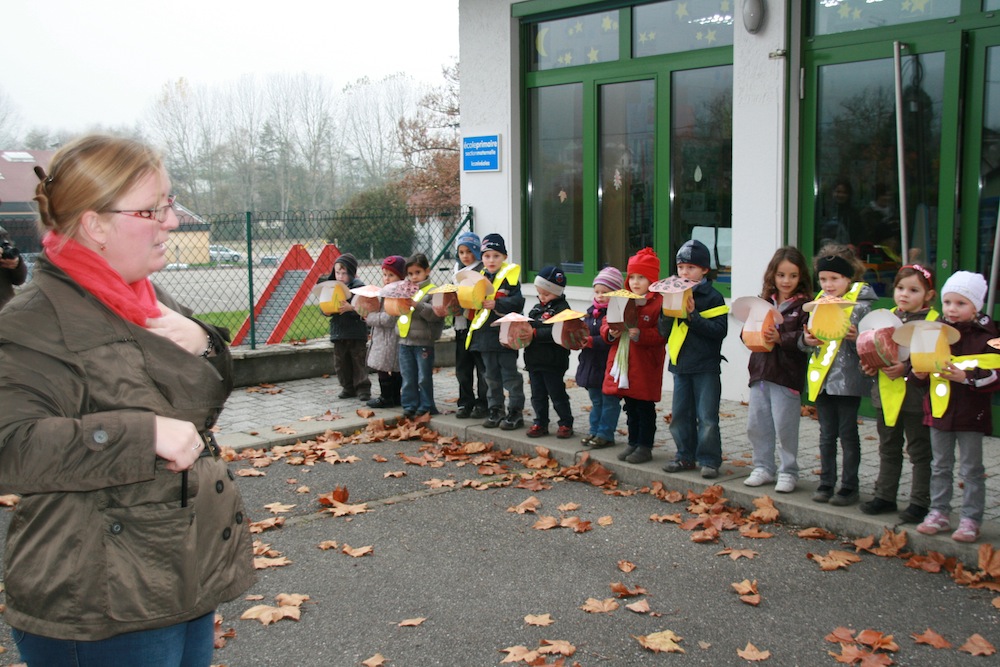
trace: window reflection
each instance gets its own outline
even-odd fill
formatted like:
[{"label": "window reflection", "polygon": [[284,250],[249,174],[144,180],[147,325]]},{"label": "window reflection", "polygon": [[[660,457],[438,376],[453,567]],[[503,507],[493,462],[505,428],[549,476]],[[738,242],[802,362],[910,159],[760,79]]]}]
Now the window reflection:
[{"label": "window reflection", "polygon": [[529,92],[529,219],[530,249],[529,268],[536,271],[548,264],[561,264],[567,273],[582,272],[582,218],[583,204],[582,181],[582,83],[537,88]]},{"label": "window reflection", "polygon": [[821,35],[910,23],[957,16],[961,8],[961,0],[895,0],[891,1],[879,0],[813,0],[813,34]]},{"label": "window reflection", "polygon": [[979,240],[976,266],[977,270],[985,275],[990,275],[1000,196],[1000,46],[987,49],[985,75],[982,139],[980,163]]},{"label": "window reflection", "polygon": [[653,245],[653,204],[655,129],[655,86],[652,80],[646,80],[600,86],[600,157],[598,193],[600,201],[599,250],[599,266],[610,265],[624,267],[630,255],[644,247]]},{"label": "window reflection", "polygon": [[638,57],[685,52],[691,50],[733,45],[733,4],[742,0],[671,0],[669,1],[636,6],[633,10],[633,56]]},{"label": "window reflection", "polygon": [[671,259],[684,241],[695,238],[705,243],[712,252],[714,269],[719,269],[719,282],[729,282],[732,257],[731,211],[732,193],[732,66],[724,66],[676,72],[672,75],[671,144]]}]

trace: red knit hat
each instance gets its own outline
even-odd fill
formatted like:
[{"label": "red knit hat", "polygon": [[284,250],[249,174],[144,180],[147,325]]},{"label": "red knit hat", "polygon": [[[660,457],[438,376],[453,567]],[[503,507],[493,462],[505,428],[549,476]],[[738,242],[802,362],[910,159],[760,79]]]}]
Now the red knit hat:
[{"label": "red knit hat", "polygon": [[660,262],[652,248],[646,247],[639,251],[629,259],[627,266],[627,275],[638,274],[645,276],[651,283],[659,280]]}]

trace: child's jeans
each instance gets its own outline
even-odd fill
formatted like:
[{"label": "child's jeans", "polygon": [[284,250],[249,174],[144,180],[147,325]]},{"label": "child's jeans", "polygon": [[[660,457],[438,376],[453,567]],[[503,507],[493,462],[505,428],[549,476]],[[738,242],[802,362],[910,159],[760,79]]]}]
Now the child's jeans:
[{"label": "child's jeans", "polygon": [[819,442],[821,463],[820,485],[833,489],[837,481],[837,441],[839,437],[843,454],[841,479],[841,488],[855,490],[859,488],[858,474],[861,456],[860,451],[860,440],[857,421],[861,398],[857,396],[831,395],[822,390],[815,402],[820,430]]},{"label": "child's jeans", "polygon": [[[753,468],[764,470],[773,477],[777,473],[787,474],[797,478],[799,473],[797,458],[801,412],[801,394],[787,387],[767,381],[757,381],[751,385],[748,411],[747,436],[753,448]],[[780,444],[778,448],[779,466],[775,467],[775,454],[776,442]]]},{"label": "child's jeans", "polygon": [[878,414],[877,428],[880,440],[879,450],[880,460],[879,472],[875,485],[875,497],[890,502],[896,502],[903,462],[904,440],[905,435],[905,448],[912,466],[912,476],[909,500],[911,504],[926,508],[930,507],[930,485],[932,454],[929,428],[923,423],[923,413],[900,411],[895,426],[890,427],[885,424],[881,409]]},{"label": "child's jeans", "polygon": [[986,490],[985,483],[985,471],[983,463],[983,433],[975,432],[949,432],[930,428],[930,436],[933,453],[930,485],[931,501],[930,508],[950,515],[953,490],[953,471],[955,460],[955,447],[957,443],[959,454],[959,475],[964,484],[964,489],[960,516],[981,523],[984,512]]},{"label": "child's jeans", "polygon": [[722,463],[721,435],[719,425],[719,410],[721,398],[721,375],[715,372],[709,373],[673,373],[672,415],[670,429],[677,451],[675,460],[685,462],[695,462],[702,467],[719,468]]},{"label": "child's jeans", "polygon": [[549,401],[551,398],[552,406],[559,418],[558,425],[572,427],[574,421],[569,397],[567,393],[564,379],[560,373],[541,371],[528,371],[531,393],[531,405],[535,415],[534,423],[545,428],[549,425]]},{"label": "child's jeans", "polygon": [[644,401],[625,396],[624,403],[628,435],[628,446],[652,449],[656,428],[655,402],[651,401]]},{"label": "child's jeans", "polygon": [[517,367],[518,352],[514,350],[493,351],[481,352],[486,371],[485,375],[488,388],[488,406],[491,411],[504,409],[504,390],[508,392],[509,410],[520,413],[524,410],[525,397],[523,387],[523,379]]},{"label": "child's jeans", "polygon": [[411,411],[420,414],[427,412],[434,414],[437,412],[434,402],[433,387],[434,346],[416,346],[399,344],[399,364],[402,377],[401,402],[404,411]]},{"label": "child's jeans", "polygon": [[589,418],[590,424],[590,434],[613,442],[621,409],[621,400],[618,396],[604,394],[601,387],[592,387],[587,389],[592,407]]}]

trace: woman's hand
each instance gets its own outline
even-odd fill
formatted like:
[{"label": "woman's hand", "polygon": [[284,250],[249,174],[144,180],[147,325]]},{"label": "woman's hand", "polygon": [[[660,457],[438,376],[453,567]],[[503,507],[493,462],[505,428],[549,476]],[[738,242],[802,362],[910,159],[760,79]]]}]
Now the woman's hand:
[{"label": "woman's hand", "polygon": [[147,330],[170,340],[189,352],[196,355],[202,354],[207,347],[207,332],[195,322],[172,310],[163,304],[158,303],[163,316],[156,318],[147,319]]},{"label": "woman's hand", "polygon": [[155,420],[156,431],[155,436],[155,452],[158,457],[167,461],[166,468],[174,472],[180,472],[191,468],[201,453],[204,444],[198,431],[193,423],[156,415]]}]

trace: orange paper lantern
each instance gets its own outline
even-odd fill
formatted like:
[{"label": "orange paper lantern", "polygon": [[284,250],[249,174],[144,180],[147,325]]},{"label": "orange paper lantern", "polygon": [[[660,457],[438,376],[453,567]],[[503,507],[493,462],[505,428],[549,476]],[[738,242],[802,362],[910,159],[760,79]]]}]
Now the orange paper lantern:
[{"label": "orange paper lantern", "polygon": [[348,301],[351,295],[351,290],[346,284],[340,281],[332,280],[327,280],[317,284],[313,292],[318,298],[321,311],[326,315],[338,314],[343,304]]}]

